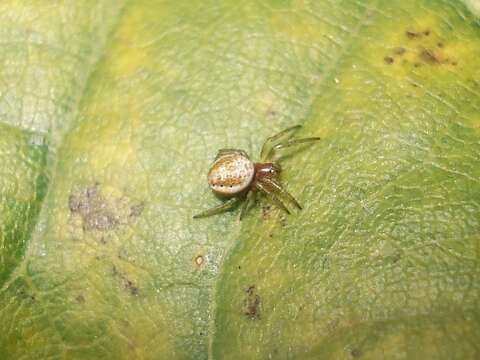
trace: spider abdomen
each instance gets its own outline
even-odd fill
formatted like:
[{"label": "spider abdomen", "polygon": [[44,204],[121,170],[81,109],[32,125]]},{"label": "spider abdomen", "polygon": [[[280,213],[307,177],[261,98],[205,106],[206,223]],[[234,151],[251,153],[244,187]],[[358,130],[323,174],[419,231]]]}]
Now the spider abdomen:
[{"label": "spider abdomen", "polygon": [[217,157],[208,174],[208,182],[213,191],[225,196],[233,196],[245,190],[253,181],[255,174],[255,167],[253,162],[243,153],[231,153]]}]

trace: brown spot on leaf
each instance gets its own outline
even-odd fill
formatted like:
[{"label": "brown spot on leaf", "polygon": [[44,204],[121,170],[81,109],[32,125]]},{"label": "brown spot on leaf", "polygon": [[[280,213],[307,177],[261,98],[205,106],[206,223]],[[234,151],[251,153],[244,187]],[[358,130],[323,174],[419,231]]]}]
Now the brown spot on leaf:
[{"label": "brown spot on leaf", "polygon": [[143,211],[145,206],[144,202],[139,202],[141,203],[133,204],[130,208],[130,216],[133,217],[137,217],[141,215]]},{"label": "brown spot on leaf", "polygon": [[384,62],[387,64],[391,64],[395,61],[394,60],[393,58],[389,56],[385,56],[384,58]]},{"label": "brown spot on leaf", "polygon": [[420,57],[424,62],[432,65],[445,64],[450,64],[455,66],[457,63],[455,59],[452,59],[445,56],[441,50],[433,51],[435,50],[426,49],[422,49],[421,54],[420,52]]},{"label": "brown spot on leaf", "polygon": [[396,55],[400,56],[404,54],[406,51],[406,49],[402,47],[397,47],[393,49],[393,53]]},{"label": "brown spot on leaf", "polygon": [[133,296],[137,296],[139,293],[139,289],[137,285],[131,280],[127,277],[127,275],[121,272],[114,266],[113,267],[113,275],[119,279],[122,283],[125,289]]},{"label": "brown spot on leaf", "polygon": [[69,197],[68,205],[71,213],[81,216],[84,231],[93,231],[106,232],[111,230],[121,224],[126,224],[129,218],[134,217],[138,217],[142,212],[144,207],[144,203],[132,202],[125,196],[120,196],[106,195],[102,189],[101,185],[97,183],[94,185],[79,189],[74,189]]},{"label": "brown spot on leaf", "polygon": [[351,355],[352,357],[357,358],[361,356],[362,354],[361,350],[357,348],[355,348],[351,350]]},{"label": "brown spot on leaf", "polygon": [[432,64],[437,64],[441,62],[438,56],[432,51],[427,49],[423,49],[420,54],[421,59],[426,62]]},{"label": "brown spot on leaf", "polygon": [[81,294],[80,294],[74,299],[78,302],[77,303],[81,304],[85,303],[85,297]]},{"label": "brown spot on leaf", "polygon": [[18,297],[23,300],[26,300],[34,302],[36,301],[36,297],[35,294],[23,288],[22,288],[17,291],[17,293]]},{"label": "brown spot on leaf", "polygon": [[267,111],[267,115],[269,118],[273,118],[277,116],[278,115],[277,111],[273,110],[269,110]]},{"label": "brown spot on leaf", "polygon": [[438,48],[443,48],[444,46],[445,45],[441,42],[438,42],[437,45]]},{"label": "brown spot on leaf", "polygon": [[131,294],[132,295],[137,296],[139,292],[139,288],[131,281],[127,279],[126,279],[125,283],[125,287]]},{"label": "brown spot on leaf", "polygon": [[423,33],[425,36],[429,36],[430,34],[430,29],[429,31],[428,29],[423,32]]},{"label": "brown spot on leaf", "polygon": [[245,293],[246,293],[244,314],[251,320],[260,320],[260,309],[261,301],[260,297],[257,292],[255,285],[251,285],[245,289]]},{"label": "brown spot on leaf", "polygon": [[414,39],[420,37],[421,35],[420,33],[412,31],[406,31],[406,36],[410,39]]}]

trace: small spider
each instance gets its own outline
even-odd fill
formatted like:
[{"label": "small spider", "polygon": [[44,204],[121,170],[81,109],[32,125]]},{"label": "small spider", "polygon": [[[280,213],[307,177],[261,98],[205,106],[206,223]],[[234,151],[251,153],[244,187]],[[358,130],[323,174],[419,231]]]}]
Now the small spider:
[{"label": "small spider", "polygon": [[280,197],[287,199],[301,210],[301,206],[298,202],[281,184],[279,178],[281,167],[274,159],[277,150],[300,144],[319,140],[321,138],[315,137],[296,139],[291,139],[295,131],[301,128],[301,124],[286,129],[266,140],[262,147],[260,155],[261,162],[254,163],[249,157],[245,151],[236,149],[220,149],[208,173],[208,182],[213,192],[229,199],[219,205],[194,216],[196,218],[211,216],[231,209],[240,202],[244,201],[240,214],[240,221],[244,216],[250,204],[258,192],[265,194],[279,207],[289,214],[289,209],[285,206]]}]

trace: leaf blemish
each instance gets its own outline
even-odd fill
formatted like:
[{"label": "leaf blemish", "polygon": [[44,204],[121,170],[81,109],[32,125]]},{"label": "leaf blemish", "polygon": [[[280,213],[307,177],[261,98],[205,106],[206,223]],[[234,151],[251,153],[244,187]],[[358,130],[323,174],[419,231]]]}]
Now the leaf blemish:
[{"label": "leaf blemish", "polygon": [[391,64],[395,61],[394,60],[393,58],[389,56],[385,56],[384,58],[384,62],[387,64]]},{"label": "leaf blemish", "polygon": [[81,216],[82,222],[83,231],[92,231],[107,232],[112,230],[120,224],[126,224],[130,218],[136,218],[143,212],[144,206],[143,202],[132,202],[125,196],[116,196],[106,193],[102,188],[98,182],[92,186],[72,190],[68,200],[69,209],[72,214]]},{"label": "leaf blemish", "polygon": [[199,268],[205,265],[206,261],[206,258],[202,255],[201,254],[194,257],[194,264]]},{"label": "leaf blemish", "polygon": [[406,36],[410,39],[414,39],[420,37],[421,35],[420,33],[412,31],[406,31]]},{"label": "leaf blemish", "polygon": [[20,289],[17,293],[18,296],[22,299],[28,300],[34,302],[36,301],[36,295],[24,289]]},{"label": "leaf blemish", "polygon": [[137,285],[132,281],[123,273],[117,270],[117,269],[114,265],[113,268],[113,275],[121,280],[125,289],[133,296],[137,296],[139,293],[139,289]]},{"label": "leaf blemish", "polygon": [[438,50],[436,51],[429,49],[422,49],[422,50],[419,56],[424,62],[432,65],[449,64],[456,66],[457,62],[456,61],[445,56],[442,52]]},{"label": "leaf blemish", "polygon": [[260,320],[260,309],[261,301],[260,297],[257,292],[255,285],[249,285],[245,290],[246,296],[244,305],[245,305],[244,313],[249,319],[254,320]]},{"label": "leaf blemish", "polygon": [[355,348],[351,350],[351,356],[355,358],[357,358],[361,356],[362,354],[360,349],[356,348]]}]

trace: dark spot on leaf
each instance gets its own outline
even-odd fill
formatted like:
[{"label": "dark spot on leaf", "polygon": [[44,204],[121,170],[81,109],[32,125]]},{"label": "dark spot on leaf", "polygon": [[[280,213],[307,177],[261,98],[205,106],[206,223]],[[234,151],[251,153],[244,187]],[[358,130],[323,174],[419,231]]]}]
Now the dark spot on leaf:
[{"label": "dark spot on leaf", "polygon": [[130,211],[130,216],[135,217],[137,217],[141,215],[144,209],[145,205],[143,202],[141,202],[131,206]]},{"label": "dark spot on leaf", "polygon": [[127,279],[125,283],[125,286],[127,290],[129,290],[130,294],[135,296],[138,295],[139,291],[138,287],[131,281]]},{"label": "dark spot on leaf", "polygon": [[421,67],[422,65],[422,64],[417,62],[417,63],[414,64],[414,67],[417,68]]},{"label": "dark spot on leaf", "polygon": [[270,218],[270,214],[272,209],[271,210],[271,206],[262,204],[262,208],[261,206],[262,212],[262,217],[264,220],[268,220],[266,219]]},{"label": "dark spot on leaf", "polygon": [[352,357],[357,358],[361,356],[362,354],[361,350],[357,348],[355,348],[351,350],[351,355]]},{"label": "dark spot on leaf", "polygon": [[272,110],[268,110],[267,112],[267,116],[272,118],[278,115],[278,113],[276,111]]},{"label": "dark spot on leaf", "polygon": [[17,295],[18,295],[20,299],[25,300],[32,301],[32,302],[36,301],[36,297],[35,294],[32,293],[25,289],[22,288],[17,291]]},{"label": "dark spot on leaf", "polygon": [[422,35],[421,34],[417,32],[410,31],[406,31],[406,35],[409,39],[413,39],[418,38],[418,37]]},{"label": "dark spot on leaf", "polygon": [[400,252],[396,252],[391,256],[391,260],[393,264],[397,263],[402,257],[402,254]]},{"label": "dark spot on leaf", "polygon": [[441,42],[438,42],[437,44],[438,48],[443,48],[444,46],[445,45]]},{"label": "dark spot on leaf", "polygon": [[113,268],[113,275],[121,280],[125,289],[133,296],[137,296],[139,293],[139,289],[134,282],[129,279],[125,274],[117,270],[117,269],[114,265]]},{"label": "dark spot on leaf", "polygon": [[440,57],[437,57],[433,51],[427,49],[423,49],[421,53],[420,54],[421,59],[426,62],[432,64],[437,64],[441,62],[439,58]]},{"label": "dark spot on leaf", "polygon": [[387,64],[391,64],[395,61],[394,60],[393,58],[389,56],[385,56],[384,58],[384,62]]},{"label": "dark spot on leaf", "polygon": [[251,320],[260,320],[260,309],[261,301],[260,297],[257,292],[255,285],[251,285],[245,289],[245,293],[246,293],[244,314]]},{"label": "dark spot on leaf", "polygon": [[110,231],[121,224],[126,224],[130,217],[137,217],[142,213],[144,206],[143,202],[132,204],[130,200],[125,196],[120,196],[106,195],[102,189],[101,185],[97,183],[92,186],[79,189],[74,189],[69,197],[68,204],[71,213],[80,216],[82,220],[83,231],[96,231],[105,232]]},{"label": "dark spot on leaf", "polygon": [[241,270],[241,266],[239,264],[238,269]]},{"label": "dark spot on leaf", "polygon": [[438,50],[434,51],[429,49],[423,49],[420,54],[420,58],[426,63],[433,65],[442,64],[450,64],[455,66],[457,63],[455,59],[452,59],[444,56],[442,52]]},{"label": "dark spot on leaf", "polygon": [[393,53],[396,55],[400,55],[399,56],[403,55],[406,51],[406,49],[402,47],[397,47],[393,49]]},{"label": "dark spot on leaf", "polygon": [[429,36],[430,34],[430,30],[425,30],[423,34],[426,36]]},{"label": "dark spot on leaf", "polygon": [[74,299],[78,302],[77,303],[81,304],[85,303],[85,297],[81,294],[79,295]]}]

